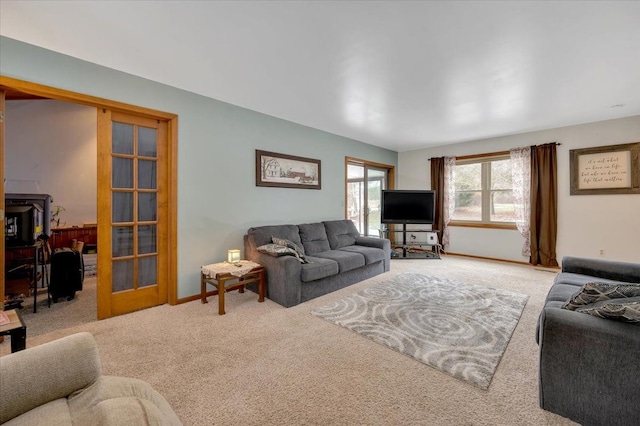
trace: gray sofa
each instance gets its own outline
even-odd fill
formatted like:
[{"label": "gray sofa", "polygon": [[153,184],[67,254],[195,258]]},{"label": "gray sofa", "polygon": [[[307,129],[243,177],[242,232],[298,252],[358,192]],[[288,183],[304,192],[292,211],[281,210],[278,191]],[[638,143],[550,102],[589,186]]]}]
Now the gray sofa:
[{"label": "gray sofa", "polygon": [[96,343],[91,333],[82,332],[18,352],[0,357],[0,424],[13,425],[181,425],[180,421],[165,399],[147,383],[139,379],[102,375]]},{"label": "gray sofa", "polygon": [[[266,270],[267,288],[267,298],[285,307],[293,306],[390,270],[390,243],[388,239],[365,237],[360,236],[353,222],[347,219],[296,225],[281,225],[256,227],[249,229],[245,238],[245,257],[264,266]],[[303,263],[295,256],[270,254],[259,251],[258,248],[273,243],[273,237],[292,241],[309,263]]]},{"label": "gray sofa", "polygon": [[573,257],[563,257],[562,268],[548,293],[544,307],[540,315],[536,339],[539,346],[539,401],[542,408],[573,420],[584,425],[624,425],[637,424],[640,417],[637,398],[640,394],[640,324],[628,323],[601,318],[561,307],[588,282],[621,283],[640,283],[640,264]]}]

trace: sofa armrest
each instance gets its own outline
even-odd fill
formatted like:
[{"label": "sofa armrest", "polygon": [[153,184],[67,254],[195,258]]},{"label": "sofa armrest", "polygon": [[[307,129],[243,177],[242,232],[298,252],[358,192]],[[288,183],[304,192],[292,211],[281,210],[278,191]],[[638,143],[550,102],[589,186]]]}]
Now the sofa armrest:
[{"label": "sofa armrest", "polygon": [[51,401],[68,396],[75,391],[82,389],[90,385],[101,376],[101,367],[96,342],[90,333],[82,332],[12,354],[0,357],[0,389],[2,393],[0,400],[0,424],[5,422],[32,409]]},{"label": "sofa armrest", "polygon": [[384,263],[384,270],[385,272],[390,270],[391,248],[390,244],[390,240],[385,238],[378,238],[361,236],[357,236],[355,240],[355,244],[358,245],[371,247],[378,248],[383,250],[385,254]]},{"label": "sofa armrest", "polygon": [[540,331],[539,394],[541,407],[583,424],[634,424],[637,420],[637,389],[640,389],[640,373],[637,368],[640,363],[640,327],[637,325],[599,318],[586,314],[554,307],[544,307]]},{"label": "sofa armrest", "polygon": [[562,260],[562,271],[618,281],[634,283],[640,283],[640,263],[635,263],[598,259],[583,258],[577,257],[565,256]]},{"label": "sofa armrest", "polygon": [[390,240],[385,238],[378,238],[361,236],[357,236],[355,240],[355,244],[365,246],[377,248],[390,251]]},{"label": "sofa armrest", "polygon": [[271,300],[283,306],[288,307],[296,305],[301,302],[301,264],[299,260],[292,256],[283,256],[275,257],[258,251],[250,241],[246,234],[244,238],[245,256],[247,259],[258,263],[265,267],[266,275],[266,296]]}]

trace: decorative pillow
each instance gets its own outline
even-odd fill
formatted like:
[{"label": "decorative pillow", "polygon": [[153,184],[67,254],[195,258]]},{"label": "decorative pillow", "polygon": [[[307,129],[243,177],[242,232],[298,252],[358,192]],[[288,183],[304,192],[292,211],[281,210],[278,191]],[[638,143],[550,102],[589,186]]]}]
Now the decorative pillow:
[{"label": "decorative pillow", "polygon": [[295,250],[285,246],[276,244],[267,244],[261,246],[257,248],[258,251],[276,257],[287,255],[295,256],[301,263],[306,263],[306,260],[302,259]]},{"label": "decorative pillow", "polygon": [[628,297],[602,301],[581,307],[575,310],[578,312],[589,314],[597,317],[622,321],[640,325],[640,297]]},{"label": "decorative pillow", "polygon": [[304,249],[292,241],[285,239],[279,238],[274,236],[271,241],[275,244],[284,246],[294,250],[302,259],[305,256]]},{"label": "decorative pillow", "polygon": [[570,300],[565,303],[562,308],[570,310],[575,310],[580,307],[601,301],[614,299],[625,298],[640,296],[640,284],[622,284],[598,282],[591,282],[583,285],[579,292],[575,293]]}]

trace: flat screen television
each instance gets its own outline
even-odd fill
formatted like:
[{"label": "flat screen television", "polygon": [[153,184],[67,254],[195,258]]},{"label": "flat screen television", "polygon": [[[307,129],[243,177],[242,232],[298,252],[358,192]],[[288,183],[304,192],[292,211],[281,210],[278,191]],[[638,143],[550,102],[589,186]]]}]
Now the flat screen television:
[{"label": "flat screen television", "polygon": [[381,209],[381,223],[388,224],[433,224],[435,215],[435,191],[431,190],[382,190]]}]

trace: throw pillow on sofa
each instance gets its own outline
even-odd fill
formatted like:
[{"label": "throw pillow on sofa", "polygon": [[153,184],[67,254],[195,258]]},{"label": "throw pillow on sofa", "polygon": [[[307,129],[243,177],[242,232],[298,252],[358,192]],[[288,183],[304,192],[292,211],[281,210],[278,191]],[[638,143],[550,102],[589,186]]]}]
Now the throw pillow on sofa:
[{"label": "throw pillow on sofa", "polygon": [[306,259],[301,258],[296,251],[288,247],[282,245],[274,244],[266,244],[256,248],[258,251],[276,257],[287,255],[293,256],[297,259],[302,263],[308,263]]},{"label": "throw pillow on sofa", "polygon": [[580,290],[571,297],[561,308],[571,310],[576,310],[580,307],[597,302],[615,299],[634,297],[640,296],[640,284],[622,284],[598,282],[591,282],[583,285]]},{"label": "throw pillow on sofa", "polygon": [[578,312],[589,314],[600,318],[617,320],[625,322],[640,324],[640,297],[630,297],[626,298],[621,298],[602,301],[581,307],[575,310]]},{"label": "throw pillow on sofa", "polygon": [[271,241],[275,244],[287,247],[295,251],[301,257],[299,258],[305,259],[305,256],[304,249],[292,241],[285,239],[279,238],[274,236]]}]

